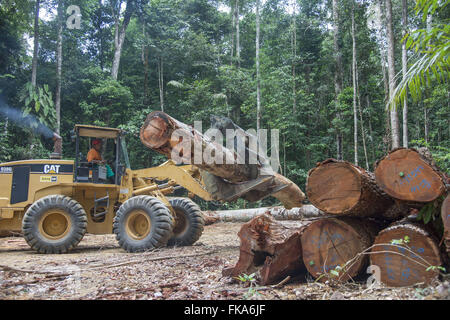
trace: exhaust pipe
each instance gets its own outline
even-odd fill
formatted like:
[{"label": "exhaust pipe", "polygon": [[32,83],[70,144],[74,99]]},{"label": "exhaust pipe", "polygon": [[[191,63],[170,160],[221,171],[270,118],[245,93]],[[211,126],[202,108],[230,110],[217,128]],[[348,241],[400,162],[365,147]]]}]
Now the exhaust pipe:
[{"label": "exhaust pipe", "polygon": [[52,140],[54,141],[54,147],[53,151],[50,155],[50,159],[58,159],[58,160],[62,159],[62,137],[55,132],[53,132]]}]

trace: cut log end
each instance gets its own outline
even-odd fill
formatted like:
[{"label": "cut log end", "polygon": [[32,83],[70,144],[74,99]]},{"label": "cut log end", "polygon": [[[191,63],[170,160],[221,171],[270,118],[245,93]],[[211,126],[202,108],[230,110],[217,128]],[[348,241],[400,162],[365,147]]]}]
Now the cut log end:
[{"label": "cut log end", "polygon": [[364,217],[382,215],[393,203],[392,199],[386,196],[377,186],[372,173],[368,172],[361,168],[345,161],[340,161],[333,159],[328,159],[319,164],[309,172],[306,191],[309,199],[314,206],[329,214],[344,216],[357,216]]},{"label": "cut log end", "polygon": [[387,194],[396,199],[406,201],[423,203],[433,201],[445,192],[445,185],[442,176],[432,162],[414,149],[399,148],[393,151],[378,162],[375,171],[375,175],[377,183]]},{"label": "cut log end", "polygon": [[[410,286],[419,283],[429,283],[438,276],[438,271],[430,269],[427,271],[430,266],[441,266],[442,262],[440,256],[438,243],[434,237],[420,225],[409,222],[399,222],[381,231],[375,240],[374,245],[370,257],[371,265],[380,267],[380,281],[388,286],[397,287]],[[406,246],[397,243],[406,240]]]},{"label": "cut log end", "polygon": [[361,196],[361,180],[359,175],[351,164],[344,162],[330,162],[320,165],[312,171],[308,178],[307,191],[309,200],[317,207],[331,214],[339,214],[347,211],[354,207],[358,202]]},{"label": "cut log end", "polygon": [[235,277],[244,274],[258,273],[261,285],[273,284],[283,279],[288,276],[293,276],[304,272],[305,270],[301,257],[302,251],[300,237],[307,223],[303,226],[299,228],[288,228],[277,222],[273,218],[270,214],[263,214],[244,224],[238,234],[241,241],[239,260],[233,268],[223,270],[223,275]]},{"label": "cut log end", "polygon": [[168,127],[168,120],[162,112],[155,111],[149,114],[140,131],[140,138],[143,143],[148,147],[153,149],[155,148],[159,148],[168,142],[170,138]]},{"label": "cut log end", "polygon": [[342,267],[347,264],[348,268],[344,268],[338,275],[334,274],[339,281],[347,281],[355,277],[362,272],[367,263],[367,258],[363,255],[348,264],[347,263],[370,246],[378,228],[369,222],[364,222],[353,219],[345,219],[327,218],[314,221],[308,227],[303,234],[301,238],[304,264],[309,272],[314,278],[327,279],[329,278],[322,276],[326,274],[333,276],[332,270],[337,271],[336,267]]}]

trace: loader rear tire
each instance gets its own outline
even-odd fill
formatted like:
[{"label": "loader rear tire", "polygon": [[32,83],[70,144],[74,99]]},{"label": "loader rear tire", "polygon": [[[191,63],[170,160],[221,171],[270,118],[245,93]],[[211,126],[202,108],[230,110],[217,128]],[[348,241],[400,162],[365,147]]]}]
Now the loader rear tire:
[{"label": "loader rear tire", "polygon": [[38,200],[31,205],[25,214],[22,223],[22,231],[25,239],[32,249],[40,253],[55,254],[66,253],[80,242],[86,232],[87,224],[87,218],[85,210],[78,202],[67,196],[61,195],[49,195]]},{"label": "loader rear tire", "polygon": [[159,199],[146,195],[132,197],[122,204],[116,214],[113,225],[113,231],[120,246],[128,252],[139,252],[153,249],[165,246],[172,234],[173,222],[172,216],[168,208]]},{"label": "loader rear tire", "polygon": [[204,227],[204,220],[199,206],[191,200],[186,198],[174,198],[169,200],[170,203],[175,212],[175,225],[173,229],[173,237],[168,241],[168,245],[173,246],[175,245],[180,246],[188,246],[193,244],[201,237]]}]

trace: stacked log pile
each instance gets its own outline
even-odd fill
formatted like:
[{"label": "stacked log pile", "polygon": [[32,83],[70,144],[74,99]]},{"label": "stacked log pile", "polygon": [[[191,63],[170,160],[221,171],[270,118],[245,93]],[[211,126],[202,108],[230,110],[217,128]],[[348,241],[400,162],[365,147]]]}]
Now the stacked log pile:
[{"label": "stacked log pile", "polygon": [[[407,286],[419,283],[428,283],[437,278],[441,266],[447,263],[448,246],[450,242],[450,202],[446,187],[447,178],[435,165],[429,156],[419,150],[398,148],[376,163],[374,174],[349,162],[327,159],[309,171],[306,192],[309,200],[321,213],[314,218],[304,219],[301,227],[285,228],[271,216],[269,210],[261,216],[257,216],[243,226],[239,235],[241,243],[239,260],[235,267],[223,272],[228,275],[235,276],[240,274],[257,272],[263,284],[272,284],[286,276],[299,274],[306,271],[318,281],[333,279],[345,282],[366,273],[368,265],[383,284],[390,286]],[[441,206],[440,215],[435,215],[434,219],[442,219],[445,231],[442,236],[431,222],[425,224],[416,217],[419,210],[432,202],[437,209]]]}]

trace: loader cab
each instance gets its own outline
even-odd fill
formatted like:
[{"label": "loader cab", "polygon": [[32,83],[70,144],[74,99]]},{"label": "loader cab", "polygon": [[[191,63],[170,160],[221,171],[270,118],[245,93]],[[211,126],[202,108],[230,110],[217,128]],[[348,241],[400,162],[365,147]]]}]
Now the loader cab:
[{"label": "loader cab", "polygon": [[[88,125],[76,125],[71,136],[75,141],[75,149],[76,155],[75,159],[74,182],[85,182],[99,184],[113,184],[120,185],[121,179],[125,172],[125,169],[130,167],[125,141],[125,132],[121,129],[101,127]],[[107,169],[106,165],[96,163],[87,161],[86,156],[91,146],[91,142],[94,138],[103,140],[104,147],[103,158],[113,171],[114,175],[112,178],[107,178]]]}]

